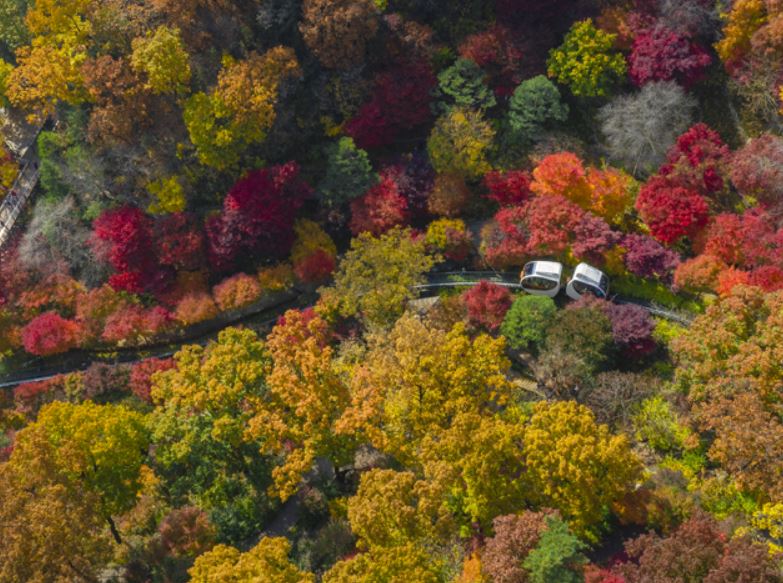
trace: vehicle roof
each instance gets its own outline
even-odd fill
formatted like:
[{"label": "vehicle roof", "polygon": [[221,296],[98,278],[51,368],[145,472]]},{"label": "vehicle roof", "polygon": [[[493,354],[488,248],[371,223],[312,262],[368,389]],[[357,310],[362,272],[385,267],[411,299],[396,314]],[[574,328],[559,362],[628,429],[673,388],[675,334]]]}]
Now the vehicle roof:
[{"label": "vehicle roof", "polygon": [[586,280],[596,284],[600,284],[602,276],[604,276],[603,272],[585,263],[580,263],[576,268],[574,272],[574,277],[580,277],[580,279]]},{"label": "vehicle roof", "polygon": [[547,276],[558,277],[562,274],[563,268],[562,263],[551,261],[534,261],[534,274]]}]

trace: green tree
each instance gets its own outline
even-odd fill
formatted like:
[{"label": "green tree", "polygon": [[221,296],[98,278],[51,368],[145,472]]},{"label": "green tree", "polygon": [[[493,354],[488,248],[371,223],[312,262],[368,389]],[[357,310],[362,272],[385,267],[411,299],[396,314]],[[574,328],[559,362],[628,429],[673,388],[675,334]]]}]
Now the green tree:
[{"label": "green tree", "polygon": [[161,26],[153,31],[149,31],[145,37],[139,37],[133,40],[132,46],[131,65],[135,71],[146,75],[146,88],[157,94],[173,93],[181,95],[187,92],[191,77],[191,71],[188,54],[181,37],[179,29]]},{"label": "green tree", "polygon": [[516,350],[538,350],[546,338],[547,332],[553,325],[557,311],[557,307],[552,299],[544,296],[523,295],[516,299],[507,313],[501,326],[501,332],[507,339],[510,346]]},{"label": "green tree", "polygon": [[366,323],[389,326],[402,314],[406,302],[414,297],[413,286],[423,283],[425,273],[429,271],[435,263],[435,259],[427,254],[423,238],[413,240],[410,230],[395,228],[376,238],[368,233],[363,233],[351,241],[351,248],[339,263],[333,286],[321,290],[322,302],[327,308],[332,307],[343,317],[360,316]]},{"label": "green tree", "polygon": [[569,109],[567,104],[562,103],[560,93],[556,86],[543,75],[539,75],[523,82],[516,88],[510,100],[508,118],[508,126],[511,132],[513,140],[524,145],[529,145],[535,142],[541,135],[544,129],[556,122],[563,122],[568,116]]},{"label": "green tree", "polygon": [[0,0],[0,44],[4,45],[11,52],[29,40],[29,34],[24,21],[24,16],[28,9],[29,0]]},{"label": "green tree", "polygon": [[625,75],[626,63],[623,55],[614,49],[615,34],[607,33],[595,27],[591,19],[587,19],[573,24],[561,46],[550,51],[547,64],[548,76],[569,87],[574,95],[582,97],[602,97],[608,95],[614,83]]},{"label": "green tree", "polygon": [[547,522],[547,527],[543,532],[536,548],[530,552],[523,562],[523,566],[529,573],[531,583],[581,583],[584,579],[580,569],[587,561],[582,552],[586,549],[586,545],[570,532],[567,523],[555,517],[548,517]]},{"label": "green tree", "polygon": [[453,106],[478,110],[486,110],[497,104],[493,91],[485,84],[485,74],[479,66],[472,60],[460,58],[454,64],[443,71],[438,75],[439,87],[439,95],[441,99],[439,106],[441,113],[445,113]]},{"label": "green tree", "polygon": [[453,173],[469,178],[478,178],[492,169],[487,158],[495,136],[495,131],[480,112],[462,108],[454,108],[437,120],[428,140],[427,146],[432,165],[438,173]]},{"label": "green tree", "polygon": [[209,514],[211,520],[217,527],[222,540],[240,541],[258,532],[271,504],[265,493],[271,482],[271,462],[258,454],[264,444],[245,435],[246,427],[253,415],[251,403],[266,393],[266,378],[272,364],[265,346],[252,331],[229,328],[220,333],[217,340],[206,347],[186,346],[175,355],[176,368],[154,375],[151,394],[156,406],[149,419],[155,450],[155,467],[166,482],[171,499],[176,505],[193,499]]},{"label": "green tree", "polygon": [[546,351],[558,351],[562,353],[570,353],[585,362],[592,371],[597,370],[607,361],[613,342],[611,323],[606,315],[598,308],[590,307],[581,307],[562,310],[557,313],[548,331],[544,345]]},{"label": "green tree", "polygon": [[326,150],[327,164],[324,176],[317,188],[322,195],[326,204],[332,207],[338,207],[364,194],[377,182],[377,177],[373,171],[368,155],[364,150],[356,147],[352,138],[344,137],[338,141],[331,143]]}]

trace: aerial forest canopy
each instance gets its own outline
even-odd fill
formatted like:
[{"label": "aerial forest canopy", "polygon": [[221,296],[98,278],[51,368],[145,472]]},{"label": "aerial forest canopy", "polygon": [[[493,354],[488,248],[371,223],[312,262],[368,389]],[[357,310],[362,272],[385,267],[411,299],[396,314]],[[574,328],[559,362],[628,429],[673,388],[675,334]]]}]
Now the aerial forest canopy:
[{"label": "aerial forest canopy", "polygon": [[783,0],[0,0],[0,583],[783,583]]}]

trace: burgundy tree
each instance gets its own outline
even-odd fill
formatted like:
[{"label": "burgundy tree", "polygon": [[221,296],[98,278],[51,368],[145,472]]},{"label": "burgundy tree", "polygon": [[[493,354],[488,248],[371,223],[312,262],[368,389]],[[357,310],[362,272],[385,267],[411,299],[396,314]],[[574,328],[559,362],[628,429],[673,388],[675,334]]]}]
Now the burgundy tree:
[{"label": "burgundy tree", "polygon": [[222,213],[209,219],[206,225],[211,263],[218,271],[224,271],[235,265],[240,255],[282,257],[289,252],[294,239],[293,226],[297,211],[311,192],[310,188],[299,176],[299,166],[294,162],[283,164],[251,172],[233,186],[224,200]]},{"label": "burgundy tree", "polygon": [[682,35],[663,27],[658,26],[640,33],[634,41],[629,59],[629,75],[634,84],[641,86],[652,81],[677,81],[686,87],[691,86],[700,79],[711,62],[711,57],[705,50]]}]

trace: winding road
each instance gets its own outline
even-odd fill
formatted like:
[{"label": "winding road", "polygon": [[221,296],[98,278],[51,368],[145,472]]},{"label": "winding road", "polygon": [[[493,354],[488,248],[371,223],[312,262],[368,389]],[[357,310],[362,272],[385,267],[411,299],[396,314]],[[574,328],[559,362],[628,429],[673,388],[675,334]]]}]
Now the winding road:
[{"label": "winding road", "polygon": [[[140,347],[120,348],[109,348],[76,351],[48,359],[39,359],[26,370],[21,370],[0,380],[0,389],[10,389],[20,384],[48,380],[60,374],[82,371],[97,362],[112,364],[129,364],[153,357],[169,357],[186,344],[205,344],[216,336],[219,331],[227,327],[239,324],[248,324],[258,331],[269,330],[287,309],[305,307],[315,300],[312,292],[300,291],[296,295],[281,294],[278,301],[261,301],[247,309],[222,315],[214,320],[197,325],[181,332],[169,340],[163,340]],[[458,272],[435,272],[428,274],[426,282],[413,288],[423,297],[436,296],[438,290],[443,289],[476,286],[480,281],[489,281],[512,289],[521,290],[518,273],[486,271],[462,271]],[[617,303],[638,305],[657,317],[668,319],[682,325],[688,326],[692,320],[689,316],[674,312],[646,302],[614,295],[611,300]]]}]

